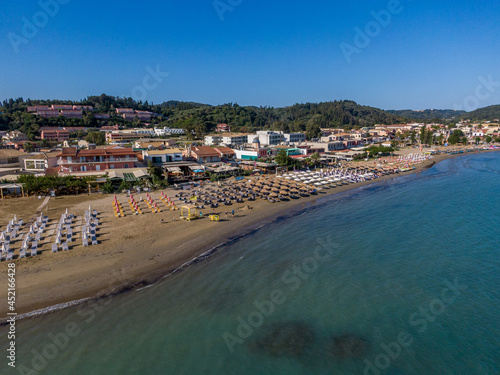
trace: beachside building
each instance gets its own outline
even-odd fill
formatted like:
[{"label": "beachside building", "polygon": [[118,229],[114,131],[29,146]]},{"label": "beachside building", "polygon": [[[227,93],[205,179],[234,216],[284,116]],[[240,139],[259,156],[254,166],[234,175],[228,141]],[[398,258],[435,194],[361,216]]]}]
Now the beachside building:
[{"label": "beachside building", "polygon": [[46,118],[54,118],[59,116],[60,115],[60,111],[58,110],[49,109],[45,110],[37,110],[36,114],[41,117]]},{"label": "beachside building", "polygon": [[222,135],[222,140],[221,144],[225,145],[226,146],[234,147],[245,144],[247,143],[248,135],[249,134],[241,134],[230,133]]},{"label": "beachside building", "polygon": [[50,107],[54,110],[73,110],[73,105],[53,105]]},{"label": "beachside building", "polygon": [[138,161],[137,154],[130,148],[115,147],[103,149],[99,149],[79,150],[75,147],[63,148],[61,153],[57,155],[58,159],[57,163],[59,174],[70,174],[78,172],[84,172],[103,171],[107,169],[124,168],[126,169],[135,167]]},{"label": "beachside building", "polygon": [[90,112],[94,110],[93,106],[85,105],[74,105],[73,108],[75,110],[79,110],[88,111]]},{"label": "beachside building", "polygon": [[24,152],[18,150],[12,149],[0,149],[0,169],[7,168],[22,168],[24,163],[23,164],[23,159],[31,155]]},{"label": "beachside building", "polygon": [[302,150],[304,149],[292,147],[285,145],[280,145],[276,146],[271,146],[269,149],[270,152],[268,152],[269,155],[274,156],[278,155],[278,153],[282,150],[284,150],[288,156],[304,155],[306,153]]},{"label": "beachside building", "polygon": [[79,110],[70,109],[66,110],[62,110],[60,111],[60,115],[66,118],[75,118],[82,119],[83,117],[82,110]]},{"label": "beachside building", "polygon": [[145,139],[147,138],[136,141],[133,145],[134,149],[142,150],[146,149],[153,150],[161,150],[167,148],[173,148],[177,145],[177,141],[174,139]]},{"label": "beachside building", "polygon": [[60,129],[56,127],[43,127],[40,129],[41,133],[41,139],[44,140],[59,142],[62,142],[66,140],[69,140],[69,134],[70,134],[69,130],[61,129]]},{"label": "beachside building", "polygon": [[259,141],[260,145],[265,146],[273,145],[277,145],[281,143],[284,139],[283,135],[280,133],[275,132],[271,131],[257,131],[255,135],[248,135],[247,140],[248,138],[248,143],[252,143],[256,136],[257,137]]},{"label": "beachside building", "polygon": [[342,141],[331,141],[327,142],[306,142],[300,145],[299,147],[306,149],[311,148],[317,150],[325,150],[322,152],[333,152],[343,150],[345,149],[344,142]]},{"label": "beachside building", "polygon": [[221,159],[230,160],[234,159],[236,155],[235,151],[232,149],[227,147],[221,146],[219,146],[214,148],[220,155]]},{"label": "beachside building", "polygon": [[158,136],[181,135],[185,134],[185,129],[177,128],[171,128],[165,127],[163,128],[154,128],[155,135]]},{"label": "beachside building", "polygon": [[133,121],[136,119],[140,120],[138,121],[146,122],[151,120],[151,115],[142,113],[132,112],[134,113],[124,113],[121,115],[125,120],[129,121]]},{"label": "beachside building", "polygon": [[183,151],[183,156],[187,159],[193,159],[200,163],[207,163],[220,162],[221,158],[220,153],[213,148],[208,146],[202,146],[198,147],[192,147],[187,149]]},{"label": "beachside building", "polygon": [[265,159],[269,156],[268,154],[269,152],[267,148],[260,148],[256,149],[234,149],[236,159],[241,160],[250,160]]},{"label": "beachside building", "polygon": [[171,148],[173,149],[155,150],[142,150],[142,156],[146,165],[150,162],[156,164],[160,164],[174,162],[182,161],[183,159],[182,150],[177,148]]},{"label": "beachside building", "polygon": [[28,139],[27,135],[17,130],[14,130],[3,135],[2,138],[4,141],[9,142],[14,142],[27,141]]},{"label": "beachside building", "polygon": [[47,106],[28,106],[27,109],[28,112],[36,112],[40,110],[42,111],[46,110],[44,111],[51,109]]},{"label": "beachside building", "polygon": [[320,154],[324,154],[327,150],[328,144],[322,143],[309,142],[306,144],[302,144],[298,146],[298,147],[302,149],[302,154],[308,156],[312,155],[316,153]]},{"label": "beachside building", "polygon": [[231,131],[231,127],[227,124],[223,123],[219,124],[217,124],[216,128],[216,132],[229,132]]},{"label": "beachside building", "polygon": [[208,146],[218,145],[222,143],[222,139],[223,139],[222,135],[206,135],[204,138],[204,144]]},{"label": "beachside building", "polygon": [[98,129],[103,132],[107,132],[118,131],[119,129],[118,123],[114,125],[110,126],[102,126],[102,127]]},{"label": "beachside building", "polygon": [[47,168],[52,168],[57,167],[57,158],[60,153],[59,151],[55,151],[57,152],[42,153],[29,155],[23,160],[24,164],[24,169],[28,171],[37,172],[45,172]]},{"label": "beachside building", "polygon": [[133,109],[129,108],[116,108],[116,113],[120,115],[128,113],[134,113],[135,111]]},{"label": "beachside building", "polygon": [[106,132],[106,142],[109,144],[124,144],[133,142],[138,140],[142,138],[146,138],[148,134],[141,134],[134,131],[122,131],[118,131]]},{"label": "beachside building", "polygon": [[284,141],[291,145],[291,143],[296,144],[301,143],[306,141],[306,137],[305,133],[290,133],[278,132],[281,133],[283,136]]}]

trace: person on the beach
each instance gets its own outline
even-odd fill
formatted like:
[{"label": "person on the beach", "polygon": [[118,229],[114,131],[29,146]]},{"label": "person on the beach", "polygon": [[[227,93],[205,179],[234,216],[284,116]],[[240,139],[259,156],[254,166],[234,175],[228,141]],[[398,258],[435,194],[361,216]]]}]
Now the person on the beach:
[{"label": "person on the beach", "polygon": [[226,209],[225,214],[225,218],[229,217],[228,216],[228,213]]},{"label": "person on the beach", "polygon": [[232,211],[232,216],[234,219],[235,212],[234,208]]}]

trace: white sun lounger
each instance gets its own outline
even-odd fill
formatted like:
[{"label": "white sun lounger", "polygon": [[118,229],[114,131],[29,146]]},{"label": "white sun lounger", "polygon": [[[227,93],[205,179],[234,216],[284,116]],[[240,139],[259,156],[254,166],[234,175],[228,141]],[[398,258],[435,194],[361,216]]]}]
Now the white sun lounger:
[{"label": "white sun lounger", "polygon": [[20,252],[20,258],[24,258],[26,257],[26,253],[25,249],[21,249]]},{"label": "white sun lounger", "polygon": [[64,251],[68,251],[69,249],[68,243],[66,242],[65,241],[62,245],[62,250]]},{"label": "white sun lounger", "polygon": [[52,243],[52,251],[53,253],[58,252],[58,245],[54,243],[53,245]]}]

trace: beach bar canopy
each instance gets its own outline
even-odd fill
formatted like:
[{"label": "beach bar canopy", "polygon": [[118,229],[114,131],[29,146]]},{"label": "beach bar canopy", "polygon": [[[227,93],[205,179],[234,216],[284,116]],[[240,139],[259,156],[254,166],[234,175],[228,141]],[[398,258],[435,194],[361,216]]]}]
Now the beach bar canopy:
[{"label": "beach bar canopy", "polygon": [[124,180],[128,182],[138,182],[141,178],[145,178],[150,177],[146,170],[142,169],[122,169],[120,170],[110,170],[108,174],[108,178],[113,181],[119,181]]},{"label": "beach bar canopy", "polygon": [[181,169],[179,167],[175,166],[173,167],[168,167],[166,168],[168,172],[173,173],[182,173]]},{"label": "beach bar canopy", "polygon": [[5,196],[10,196],[13,192],[16,196],[19,193],[17,193],[19,190],[20,195],[24,196],[24,192],[23,185],[21,184],[12,183],[10,184],[0,184],[0,198],[3,200]]}]

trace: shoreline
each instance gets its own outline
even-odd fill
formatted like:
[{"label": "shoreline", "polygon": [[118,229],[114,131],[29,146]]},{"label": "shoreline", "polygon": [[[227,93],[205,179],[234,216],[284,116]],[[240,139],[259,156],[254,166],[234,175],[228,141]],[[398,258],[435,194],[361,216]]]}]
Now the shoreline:
[{"label": "shoreline", "polygon": [[[316,195],[293,201],[271,204],[264,202],[266,209],[260,207],[250,214],[220,223],[213,223],[203,220],[203,224],[192,230],[187,227],[194,223],[179,222],[171,225],[179,227],[179,236],[169,237],[153,231],[153,237],[148,237],[146,233],[127,244],[127,235],[123,241],[104,240],[111,242],[106,253],[101,255],[99,244],[90,252],[106,258],[105,264],[97,268],[81,271],[75,275],[71,275],[71,270],[65,269],[65,265],[74,260],[67,254],[67,259],[58,263],[67,275],[54,275],[44,280],[47,287],[67,276],[71,276],[67,288],[59,288],[60,295],[55,288],[54,293],[46,293],[41,297],[35,298],[37,287],[43,286],[44,282],[39,281],[37,275],[41,271],[48,271],[42,267],[50,267],[50,256],[37,267],[28,267],[26,278],[32,282],[22,288],[29,290],[18,292],[18,303],[24,295],[29,297],[17,308],[20,312],[16,319],[32,318],[84,303],[109,298],[126,292],[149,287],[166,278],[214,255],[223,247],[253,234],[262,228],[282,218],[290,218],[321,203],[321,199],[341,193],[399,177],[415,174],[419,168],[423,170],[431,168],[443,160],[495,150],[485,150],[465,154],[447,155],[439,155],[418,165],[415,170],[383,176],[377,179],[327,190]],[[145,259],[135,256],[141,246],[150,258]],[[75,255],[78,261],[93,254],[76,250],[80,253]],[[124,221],[142,219],[129,216],[121,219],[111,218],[110,222],[118,220]],[[23,275],[22,271],[23,265],[19,262],[18,283],[22,282]],[[127,258],[117,259],[114,255],[128,251]],[[0,317],[6,316],[7,311],[0,307]],[[88,263],[94,267],[98,263],[95,259],[91,259]],[[111,228],[110,232],[119,233],[121,228]],[[109,201],[110,197],[101,198],[97,201]],[[0,325],[5,325],[6,319],[0,319]],[[246,206],[256,202],[247,202]],[[147,215],[157,219],[155,215]],[[214,230],[215,225],[219,226]]]}]

